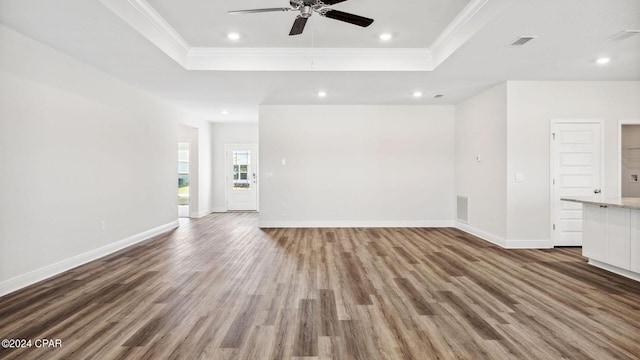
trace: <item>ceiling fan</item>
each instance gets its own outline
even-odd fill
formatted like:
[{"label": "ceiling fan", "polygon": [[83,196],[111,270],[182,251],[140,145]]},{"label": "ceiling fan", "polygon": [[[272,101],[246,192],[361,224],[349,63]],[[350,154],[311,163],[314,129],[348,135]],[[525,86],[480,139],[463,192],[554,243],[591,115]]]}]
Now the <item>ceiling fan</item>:
[{"label": "ceiling fan", "polygon": [[298,35],[302,33],[308,19],[315,12],[322,16],[336,20],[345,22],[363,27],[369,26],[375,20],[368,18],[332,9],[328,6],[347,1],[345,0],[289,0],[290,7],[278,8],[268,8],[228,11],[229,14],[264,13],[265,12],[297,11],[300,13],[296,18],[290,31],[289,35]]}]

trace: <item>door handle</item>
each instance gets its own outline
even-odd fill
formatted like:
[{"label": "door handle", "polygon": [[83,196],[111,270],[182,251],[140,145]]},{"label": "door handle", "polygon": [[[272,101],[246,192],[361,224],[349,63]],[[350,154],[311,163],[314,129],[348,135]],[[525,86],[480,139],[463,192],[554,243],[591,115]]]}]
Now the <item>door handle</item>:
[{"label": "door handle", "polygon": [[597,194],[601,193],[601,189],[594,189],[594,193]]}]

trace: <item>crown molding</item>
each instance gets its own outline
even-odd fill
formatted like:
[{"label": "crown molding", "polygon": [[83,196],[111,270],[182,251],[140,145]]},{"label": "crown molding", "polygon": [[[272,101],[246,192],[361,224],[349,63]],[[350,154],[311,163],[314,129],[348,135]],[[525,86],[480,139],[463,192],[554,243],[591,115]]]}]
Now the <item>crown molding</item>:
[{"label": "crown molding", "polygon": [[191,47],[177,31],[145,0],[99,0],[103,4],[185,69],[191,70],[240,71],[432,71],[486,25],[509,4],[509,0],[472,0],[454,19],[428,48],[225,48],[213,48]]},{"label": "crown molding", "polygon": [[258,70],[281,71],[423,71],[433,71],[433,62],[430,49],[413,49],[337,48],[226,48],[191,48],[187,57],[186,70],[223,70],[234,71],[243,70],[247,71]]},{"label": "crown molding", "polygon": [[186,65],[188,52],[191,47],[173,27],[149,4],[144,0],[101,0],[99,1],[166,54],[175,61],[184,67]]},{"label": "crown molding", "polygon": [[472,0],[452,21],[443,31],[429,47],[433,55],[434,61],[434,68],[438,66],[479,31],[508,6],[512,3],[510,0]]},{"label": "crown molding", "polygon": [[145,0],[127,0],[136,10],[147,18],[151,24],[155,27],[175,46],[184,52],[189,50],[190,46],[178,32]]}]

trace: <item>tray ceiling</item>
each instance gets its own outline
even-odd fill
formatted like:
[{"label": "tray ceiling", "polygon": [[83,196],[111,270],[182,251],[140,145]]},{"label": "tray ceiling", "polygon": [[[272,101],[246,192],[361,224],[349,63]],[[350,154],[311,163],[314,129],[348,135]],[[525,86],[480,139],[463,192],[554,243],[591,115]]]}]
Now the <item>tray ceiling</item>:
[{"label": "tray ceiling", "polygon": [[[178,24],[171,9],[163,9],[158,0],[143,3],[138,0],[0,0],[0,23],[152,95],[174,103],[197,117],[214,121],[256,121],[260,104],[357,104],[361,105],[456,104],[498,83],[511,80],[542,81],[613,81],[640,80],[640,35],[609,42],[611,36],[624,30],[640,29],[640,0],[470,0],[438,36],[421,48],[402,44],[404,31],[386,30],[398,35],[385,45],[358,47],[340,47],[340,43],[310,48],[306,45],[278,47],[275,39],[256,47],[241,43],[225,43],[226,27],[214,25],[201,33],[225,32],[211,37],[222,44],[199,42]],[[399,22],[411,28],[422,25],[406,21],[413,13],[395,8]],[[520,36],[536,36],[522,48],[508,46]],[[192,2],[215,6],[220,0],[188,0],[179,4],[187,9]],[[236,9],[253,7],[249,2],[225,1]],[[410,30],[411,36],[426,39],[434,33]],[[334,8],[359,4],[374,0],[350,0]],[[23,55],[3,51],[0,40],[0,58]],[[598,65],[595,60],[604,56],[611,59],[607,65]],[[269,0],[260,0],[261,7],[275,6]],[[253,32],[242,33],[242,39],[254,39]],[[370,35],[375,41],[379,33],[373,27]],[[24,61],[48,61],[25,56]],[[321,89],[328,95],[321,98],[316,95]],[[424,95],[420,99],[412,95],[419,91]],[[318,22],[335,22],[321,17]],[[356,13],[367,15],[359,6]],[[149,9],[140,9],[146,3]]]},{"label": "tray ceiling", "polygon": [[[316,15],[315,21],[335,25],[319,25],[317,30],[313,24],[303,36],[293,36],[271,33],[274,25],[261,23],[260,19],[290,14],[285,12],[233,15],[226,14],[230,5],[214,5],[204,0],[190,0],[192,7],[170,5],[162,0],[155,0],[156,5],[163,8],[164,15],[146,0],[99,0],[108,8],[187,70],[262,71],[431,71],[474,35],[510,4],[510,0],[456,0],[445,2],[438,0],[425,1],[435,7],[433,12],[422,12],[411,8],[413,1],[401,1],[399,8],[410,10],[395,18],[388,14],[397,8],[376,0],[367,1],[368,8],[381,20],[374,27],[361,28]],[[396,26],[402,30],[407,23],[421,31],[407,31],[404,35],[408,40],[392,42],[409,46],[381,46],[382,41],[373,42],[375,37],[382,32],[376,28]],[[225,30],[233,28],[240,33],[240,39],[230,44],[228,39],[223,42]],[[393,30],[383,30],[401,38],[402,31]],[[333,6],[347,6],[352,2],[346,1]],[[193,42],[178,29],[190,33]],[[193,45],[200,42],[210,44],[204,47]],[[252,2],[256,8],[266,6]],[[291,25],[288,19],[285,30]],[[416,13],[420,13],[422,17],[415,18]],[[239,22],[243,25],[230,25]],[[203,8],[204,4],[211,8]],[[257,22],[249,24],[249,20]]]},{"label": "tray ceiling", "polygon": [[[192,47],[249,47],[272,48],[310,47],[327,48],[427,48],[464,8],[470,0],[349,0],[332,6],[333,9],[361,15],[375,20],[373,24],[366,29],[319,16],[315,14],[311,17],[303,34],[298,36],[287,36],[296,16],[297,12],[283,12],[237,15],[228,15],[227,11],[234,10],[273,7],[288,7],[290,3],[286,0],[201,1],[203,0],[146,0]],[[393,42],[380,42],[379,35],[384,32],[389,32],[395,37]],[[230,42],[225,36],[230,31],[239,33],[242,38],[237,42]]]}]

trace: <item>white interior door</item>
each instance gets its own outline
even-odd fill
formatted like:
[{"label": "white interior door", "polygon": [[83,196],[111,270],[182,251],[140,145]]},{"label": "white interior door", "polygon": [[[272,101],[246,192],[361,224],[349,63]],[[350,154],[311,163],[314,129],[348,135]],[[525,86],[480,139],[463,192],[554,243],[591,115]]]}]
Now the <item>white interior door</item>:
[{"label": "white interior door", "polygon": [[555,246],[582,246],[582,205],[578,203],[561,201],[561,197],[584,197],[593,196],[601,193],[602,181],[601,164],[602,142],[601,135],[602,127],[600,122],[554,122],[552,126],[552,205],[552,239]]},{"label": "white interior door", "polygon": [[258,170],[257,155],[257,145],[253,144],[247,145],[226,145],[226,182],[227,210],[257,211],[257,179]]}]

